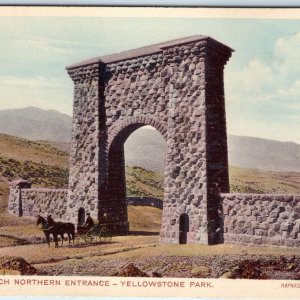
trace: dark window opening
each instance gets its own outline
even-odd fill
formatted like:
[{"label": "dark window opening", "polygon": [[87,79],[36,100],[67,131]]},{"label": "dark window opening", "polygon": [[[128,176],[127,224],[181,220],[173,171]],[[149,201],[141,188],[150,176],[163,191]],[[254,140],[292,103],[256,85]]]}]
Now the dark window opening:
[{"label": "dark window opening", "polygon": [[84,208],[81,207],[78,212],[78,225],[80,226],[84,225],[85,221],[85,212]]},{"label": "dark window opening", "polygon": [[189,216],[185,213],[180,215],[179,226],[179,244],[187,244],[187,234],[189,231]]}]

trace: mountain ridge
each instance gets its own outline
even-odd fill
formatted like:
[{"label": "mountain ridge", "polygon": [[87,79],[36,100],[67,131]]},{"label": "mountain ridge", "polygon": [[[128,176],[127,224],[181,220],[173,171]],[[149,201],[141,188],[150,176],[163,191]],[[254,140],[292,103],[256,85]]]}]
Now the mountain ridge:
[{"label": "mountain ridge", "polygon": [[[300,171],[300,145],[294,142],[289,141],[285,142],[256,137],[228,135],[228,150],[229,164],[234,166],[246,168],[254,168],[272,171],[296,172]],[[36,141],[41,140],[65,143],[64,150],[68,150],[68,146],[71,140],[72,122],[72,117],[54,110],[46,110],[30,106],[22,109],[14,109],[0,110],[0,132],[14,136]],[[125,144],[126,163],[130,166],[139,166],[143,168],[162,173],[164,172],[164,167],[162,161],[164,161],[165,146],[165,142],[162,136],[155,130],[145,127],[134,132],[128,139]]]},{"label": "mountain ridge", "polygon": [[62,142],[71,140],[72,118],[67,115],[54,110],[46,110],[34,107],[27,107],[20,109],[14,109],[0,110],[0,132],[11,135],[31,140],[41,140],[60,141]]}]

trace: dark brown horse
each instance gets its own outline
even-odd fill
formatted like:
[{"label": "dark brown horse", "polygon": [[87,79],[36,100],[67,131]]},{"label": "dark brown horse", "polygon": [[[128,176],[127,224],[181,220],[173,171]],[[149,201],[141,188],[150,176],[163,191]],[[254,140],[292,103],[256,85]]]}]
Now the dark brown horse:
[{"label": "dark brown horse", "polygon": [[50,236],[52,233],[54,240],[56,249],[58,246],[58,235],[60,235],[62,240],[63,245],[64,233],[68,233],[69,243],[70,244],[72,239],[74,245],[75,233],[75,225],[71,223],[55,222],[52,224],[48,224],[48,222],[42,216],[38,215],[37,218],[37,226],[41,224],[42,225],[42,229],[45,235],[48,246],[50,247]]}]

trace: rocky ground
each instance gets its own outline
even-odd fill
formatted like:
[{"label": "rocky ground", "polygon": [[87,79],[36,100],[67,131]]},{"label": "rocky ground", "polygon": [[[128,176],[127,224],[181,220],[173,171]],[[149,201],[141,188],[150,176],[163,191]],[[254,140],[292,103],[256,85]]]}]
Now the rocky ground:
[{"label": "rocky ground", "polygon": [[273,257],[251,256],[207,256],[203,257],[171,256],[162,256],[147,258],[100,259],[86,260],[73,260],[68,263],[59,263],[52,265],[36,266],[38,275],[77,275],[137,277],[159,277],[212,278],[236,278],[259,279],[287,279],[300,280],[300,256],[284,257],[275,258]]},{"label": "rocky ground", "polygon": [[34,267],[22,258],[18,257],[4,257],[0,258],[0,263],[2,274],[39,275],[65,275],[70,276],[74,275],[136,277],[156,277],[211,278],[250,279],[285,279],[300,280],[300,257],[284,257],[276,258],[272,257],[250,256],[243,257],[231,256],[188,257],[160,256],[155,258],[115,259],[105,259],[88,261],[86,260],[71,260],[68,262],[49,264]]},{"label": "rocky ground", "polygon": [[[50,249],[43,241],[44,237],[42,233],[34,228],[29,232],[27,228],[22,234],[17,229],[17,238],[25,242],[12,243],[1,237],[2,243],[0,249],[0,274],[38,275],[95,276],[136,276],[141,277],[228,278],[300,280],[300,260],[299,249],[283,247],[275,247],[221,244],[212,246],[204,245],[159,245],[159,236],[155,234],[120,236],[115,236],[110,243],[97,243],[87,244],[83,241],[77,240],[74,245],[66,243],[55,249],[52,242]],[[14,232],[10,231],[10,239]]]},{"label": "rocky ground", "polygon": [[36,269],[32,266],[24,259],[20,257],[15,257],[11,256],[13,257],[0,257],[0,271],[1,275],[35,275],[36,273]]}]

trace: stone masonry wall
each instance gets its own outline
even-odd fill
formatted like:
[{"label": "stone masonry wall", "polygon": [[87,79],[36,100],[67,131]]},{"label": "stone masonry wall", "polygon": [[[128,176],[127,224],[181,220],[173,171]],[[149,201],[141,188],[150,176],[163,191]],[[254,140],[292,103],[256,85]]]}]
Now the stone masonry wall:
[{"label": "stone masonry wall", "polygon": [[[89,211],[94,219],[98,219],[98,200],[99,186],[104,184],[103,178],[106,177],[106,171],[100,167],[103,163],[105,167],[105,162],[98,161],[101,153],[100,142],[101,137],[99,131],[101,124],[101,115],[99,99],[99,64],[93,64],[91,65],[82,67],[75,70],[68,71],[74,83],[73,125],[72,136],[72,144],[70,156],[69,184],[68,189],[68,218],[73,222],[77,222],[77,214],[80,207],[82,207]],[[99,173],[99,169],[101,168],[102,182]],[[101,158],[105,160],[105,155]]]},{"label": "stone masonry wall", "polygon": [[208,244],[214,244],[222,242],[222,237],[217,229],[220,227],[220,223],[221,221],[218,216],[219,203],[218,198],[214,196],[221,192],[225,193],[229,192],[229,181],[228,162],[227,143],[226,122],[224,90],[223,70],[227,60],[226,51],[222,48],[213,48],[212,45],[208,45],[206,60],[205,74],[206,86],[205,92],[206,100],[205,104],[206,110],[206,150],[207,178],[208,188],[207,211],[208,231],[210,232]]},{"label": "stone masonry wall", "polygon": [[[223,193],[218,196],[220,198],[219,205],[219,213],[224,222],[219,231],[223,234],[223,241],[227,243],[269,245],[296,247],[300,247],[300,196],[293,195],[251,194],[225,194]],[[69,221],[67,211],[67,189],[47,189],[27,188],[19,189],[13,186],[10,191],[8,207],[10,213],[20,216],[35,217],[38,213],[45,216],[50,213],[56,221],[60,220]],[[147,205],[162,208],[163,205],[162,200],[148,197],[127,197],[127,205]],[[73,221],[77,223],[77,219]]]},{"label": "stone masonry wall", "polygon": [[[17,186],[11,186],[10,191],[8,205],[8,211],[17,216],[35,217],[39,214],[45,216],[50,213],[55,220],[66,221],[70,221],[67,212],[67,197],[68,189],[51,189],[31,188],[29,184],[26,188],[20,188]],[[150,197],[127,197],[127,205],[142,206],[150,206],[162,209],[163,207],[163,202],[161,199]],[[74,221],[77,224],[78,215]]]},{"label": "stone masonry wall", "polygon": [[[221,192],[228,192],[227,148],[223,80],[223,67],[231,55],[232,49],[208,37],[202,35],[155,45],[118,54],[105,56],[69,67],[68,72],[75,84],[72,150],[68,200],[69,215],[74,218],[80,206],[85,206],[90,208],[94,216],[98,213],[99,221],[104,214],[114,222],[127,223],[124,157],[124,143],[133,131],[144,125],[151,125],[165,137],[167,146],[166,155],[165,184],[163,218],[160,236],[162,242],[179,243],[179,223],[181,214],[188,214],[189,221],[188,243],[218,243],[218,236],[214,233],[218,223],[214,198],[209,196],[210,191],[217,185]],[[212,175],[211,169],[215,173],[219,173],[223,181]]]},{"label": "stone masonry wall", "polygon": [[[123,155],[122,147],[128,136],[140,125],[151,125],[164,135],[167,142],[163,220],[161,235],[161,241],[175,243],[179,242],[179,222],[181,214],[188,213],[191,225],[191,229],[188,236],[188,242],[208,243],[208,222],[217,223],[213,220],[207,220],[207,168],[206,159],[215,155],[206,153],[212,150],[206,147],[209,135],[206,124],[217,114],[217,119],[222,121],[221,126],[225,126],[224,106],[216,111],[215,107],[224,105],[223,76],[223,66],[229,55],[229,49],[217,51],[213,49],[218,47],[207,40],[194,42],[163,48],[162,52],[138,58],[107,64],[106,71],[110,75],[104,93],[108,133],[109,165],[113,166],[114,174],[110,171],[108,175],[110,188],[108,202],[116,205],[111,209],[112,213],[120,209],[120,197],[123,179],[115,176],[115,174],[124,175],[122,163],[115,164],[116,154],[110,157],[110,153],[116,152]],[[214,167],[215,173],[222,169],[222,174],[228,179],[227,170],[227,153],[225,150],[226,158],[221,158],[219,165]],[[214,139],[220,131],[218,141],[221,146],[220,150],[227,149],[226,136],[226,130],[214,131]],[[214,83],[208,88],[207,76],[214,77]],[[210,106],[210,111],[206,116],[207,106],[214,101],[218,103]],[[208,98],[208,92],[209,88],[214,89],[214,93]],[[117,194],[118,201],[110,198],[110,194],[113,198]],[[223,192],[228,191],[228,180],[227,185]],[[223,156],[218,151],[217,156]],[[219,68],[213,67],[222,64]],[[123,199],[127,196],[123,194]]]},{"label": "stone masonry wall", "polygon": [[[189,231],[187,237],[187,243],[216,243],[216,238],[211,223],[218,223],[217,216],[209,213],[210,201],[215,201],[209,197],[209,192],[215,183],[209,172],[212,161],[216,160],[215,154],[208,145],[213,134],[223,148],[226,143],[226,135],[223,130],[219,132],[216,124],[210,124],[213,117],[217,115],[222,122],[225,118],[224,112],[224,90],[218,87],[223,84],[223,68],[225,63],[231,55],[231,50],[209,39],[196,42],[164,49],[164,54],[171,68],[170,73],[169,92],[170,100],[169,105],[168,134],[167,147],[165,193],[162,228],[161,233],[161,241],[177,243],[179,239],[179,225],[180,215],[187,214],[189,218]],[[222,152],[217,154],[221,162],[212,166],[215,172],[228,172],[227,159],[227,152]],[[226,186],[220,185],[220,189],[224,192],[228,191]],[[219,104],[213,105],[216,101]]]},{"label": "stone masonry wall", "polygon": [[107,201],[102,202],[103,212],[108,213],[113,218],[117,211],[118,219],[124,222],[127,218],[126,193],[124,155],[124,144],[129,135],[138,128],[144,125],[151,125],[164,135],[167,130],[167,108],[168,96],[165,90],[166,85],[161,76],[165,66],[162,64],[163,58],[162,52],[144,56],[106,64],[105,72],[104,76],[108,76],[103,96],[104,98],[106,110],[106,124],[108,135],[108,188]]},{"label": "stone masonry wall", "polygon": [[67,211],[67,197],[68,189],[52,189],[30,188],[30,184],[26,187],[21,188],[17,186],[11,186],[10,190],[8,206],[8,211],[13,214],[17,216],[36,217],[39,213],[45,217],[48,213],[52,215],[54,219],[59,220],[68,220]]},{"label": "stone masonry wall", "polygon": [[140,206],[148,206],[155,207],[161,209],[163,209],[163,202],[161,199],[150,197],[135,197],[131,196],[133,197],[127,197],[127,205]]},{"label": "stone masonry wall", "polygon": [[223,207],[224,227],[224,243],[255,244],[286,246],[295,247],[300,247],[300,196],[289,195],[245,194],[221,194],[221,203]]},{"label": "stone masonry wall", "polygon": [[59,221],[57,220],[68,221],[66,213],[67,209],[67,189],[37,189],[32,188],[30,189],[25,189],[21,190],[22,205],[23,211],[23,216],[34,217],[39,214],[43,215],[44,217],[48,214],[51,214],[54,220]]},{"label": "stone masonry wall", "polygon": [[8,212],[14,215],[18,216],[22,216],[22,207],[20,190],[21,189],[16,186],[12,186],[11,188],[10,186],[10,190],[8,202]]},{"label": "stone masonry wall", "polygon": [[10,190],[8,202],[8,212],[21,217],[23,214],[21,191],[23,189],[27,189],[31,188],[31,184],[29,181],[22,179],[18,179],[13,181],[10,183]]}]

